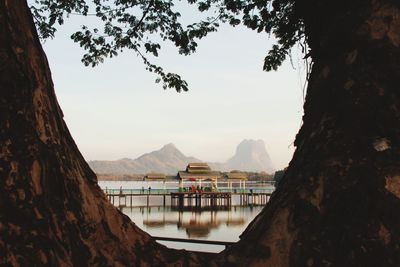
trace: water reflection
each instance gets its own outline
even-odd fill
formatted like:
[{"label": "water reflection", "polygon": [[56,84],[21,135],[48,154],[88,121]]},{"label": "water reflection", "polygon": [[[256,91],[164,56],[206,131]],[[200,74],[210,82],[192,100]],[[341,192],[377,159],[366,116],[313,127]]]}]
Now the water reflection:
[{"label": "water reflection", "polygon": [[183,211],[178,211],[178,219],[165,219],[165,215],[162,219],[143,219],[143,225],[147,227],[147,229],[164,227],[166,225],[176,225],[178,230],[185,230],[188,238],[204,238],[208,237],[212,229],[218,229],[221,224],[236,226],[244,225],[246,221],[244,218],[232,218],[231,213],[232,212],[228,212],[228,218],[220,218],[223,216],[219,216],[217,211],[211,211],[209,215],[201,212],[192,212],[189,220],[184,222],[183,217]]},{"label": "water reflection", "polygon": [[[253,196],[247,197],[242,197],[238,195],[232,195],[231,201],[230,205],[201,205],[201,207],[189,205],[171,205],[172,201],[171,196],[155,195],[150,197],[146,194],[137,196],[124,198],[120,199],[118,195],[112,197],[112,203],[120,208],[122,212],[129,216],[134,223],[143,230],[153,236],[189,239],[199,239],[217,241],[234,242],[238,241],[240,234],[244,231],[247,226],[262,209],[268,198],[263,200]],[[165,241],[156,241],[171,248],[192,250],[197,251],[218,252],[224,249],[224,245],[215,245],[184,243]],[[144,184],[144,182],[122,182],[124,181],[106,182],[98,182],[103,189],[107,187],[118,193],[121,189],[130,191],[139,190]],[[252,193],[259,193],[256,184],[249,184],[245,186],[252,189]],[[152,183],[151,186],[154,190],[161,188],[157,183]],[[177,185],[172,183],[168,188],[176,189]]]},{"label": "water reflection", "polygon": [[213,240],[226,241],[237,241],[240,235],[249,223],[261,210],[263,206],[236,206],[228,208],[224,210],[179,210],[161,206],[157,207],[134,207],[122,208],[122,211],[132,219],[138,226],[152,235],[157,236],[184,238]]}]

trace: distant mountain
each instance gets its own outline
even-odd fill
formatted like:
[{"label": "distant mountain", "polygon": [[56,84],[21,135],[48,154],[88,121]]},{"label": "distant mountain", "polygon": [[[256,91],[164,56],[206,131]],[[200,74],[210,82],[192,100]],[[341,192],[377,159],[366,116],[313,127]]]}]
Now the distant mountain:
[{"label": "distant mountain", "polygon": [[235,155],[226,162],[224,163],[210,163],[212,169],[227,171],[233,170],[237,170],[253,172],[259,172],[264,171],[268,173],[272,173],[276,170],[273,165],[264,143],[262,140],[247,140],[245,139],[237,146]]},{"label": "distant mountain", "polygon": [[145,154],[136,159],[126,159],[126,158],[114,161],[90,161],[88,162],[90,166],[96,173],[107,174],[130,174],[135,173],[140,174],[144,174],[152,172],[159,172],[167,174],[176,174],[178,170],[182,170],[191,162],[199,162],[201,161],[193,157],[187,157],[176,148],[174,144],[167,144],[159,150]]},{"label": "distant mountain", "polygon": [[[191,157],[187,157],[172,144],[167,144],[159,150],[145,154],[136,159],[130,159],[126,158],[114,161],[89,161],[90,166],[97,174],[144,174],[152,172],[156,172],[175,175],[180,170],[184,170],[189,162],[201,162],[201,160]],[[224,163],[208,163],[213,170],[227,171],[236,170],[256,172],[264,171],[271,174],[275,171],[273,165],[262,140],[243,140],[237,147],[235,155]]]}]

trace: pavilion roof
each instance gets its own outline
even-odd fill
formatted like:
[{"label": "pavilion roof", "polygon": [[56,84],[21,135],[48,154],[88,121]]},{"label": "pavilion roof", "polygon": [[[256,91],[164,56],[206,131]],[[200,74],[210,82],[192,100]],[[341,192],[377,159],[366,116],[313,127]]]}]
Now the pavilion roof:
[{"label": "pavilion roof", "polygon": [[208,164],[204,162],[197,162],[193,163],[189,163],[188,166],[189,167],[204,167],[209,168]]},{"label": "pavilion roof", "polygon": [[193,173],[207,173],[211,171],[211,168],[207,165],[209,164],[201,162],[199,163],[189,163],[186,168],[186,172]]},{"label": "pavilion roof", "polygon": [[203,180],[208,179],[218,179],[221,177],[221,173],[216,171],[211,171],[207,173],[192,173],[185,171],[179,171],[178,174],[179,179],[187,180],[192,179],[199,179]]},{"label": "pavilion roof", "polygon": [[147,180],[164,180],[166,179],[166,175],[161,173],[148,173],[150,174],[146,174],[144,178]]},{"label": "pavilion roof", "polygon": [[247,176],[246,173],[240,172],[231,172],[227,173],[227,179],[234,179],[247,180]]}]

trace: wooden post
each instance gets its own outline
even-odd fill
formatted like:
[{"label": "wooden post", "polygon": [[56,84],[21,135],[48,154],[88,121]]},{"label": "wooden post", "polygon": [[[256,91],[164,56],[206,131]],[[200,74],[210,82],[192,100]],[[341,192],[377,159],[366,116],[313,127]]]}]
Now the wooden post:
[{"label": "wooden post", "polygon": [[182,208],[183,208],[184,204],[183,201],[184,203],[184,198],[183,194],[181,195],[179,195],[178,202],[179,207]]},{"label": "wooden post", "polygon": [[201,201],[202,203],[202,194],[200,194],[199,197],[199,205],[200,209],[202,205]]}]

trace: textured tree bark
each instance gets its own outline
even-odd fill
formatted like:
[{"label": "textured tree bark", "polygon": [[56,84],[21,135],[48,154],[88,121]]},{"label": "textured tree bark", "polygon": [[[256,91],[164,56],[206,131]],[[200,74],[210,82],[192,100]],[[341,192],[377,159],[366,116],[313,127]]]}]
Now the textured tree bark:
[{"label": "textured tree bark", "polygon": [[0,266],[166,266],[201,265],[200,259],[196,255],[182,251],[169,250],[158,244],[147,234],[138,229],[129,219],[110,204],[97,184],[97,179],[79,152],[62,118],[63,114],[57,102],[47,61],[37,36],[30,12],[25,0],[0,0],[0,190]]},{"label": "textured tree bark", "polygon": [[[296,151],[280,187],[264,210],[248,227],[237,244],[223,252],[209,265],[245,266],[400,266],[400,90],[400,3],[394,0],[363,0],[343,1],[321,0],[297,0],[298,13],[305,21],[314,64],[308,88],[302,128],[296,138]],[[0,264],[15,266],[85,266],[89,265],[112,266],[205,265],[196,254],[170,250],[157,244],[108,202],[97,185],[96,177],[83,159],[69,133],[56,100],[48,64],[37,37],[29,11],[24,0],[1,0],[0,6]]]},{"label": "textured tree bark", "polygon": [[280,187],[273,195],[270,202],[258,217],[247,228],[238,244],[220,254],[216,263],[220,265],[235,266],[400,266],[400,2],[387,0],[343,1],[318,0],[306,1],[298,0],[296,4],[299,15],[304,18],[314,64],[308,86],[303,124],[295,140],[296,151]]}]

